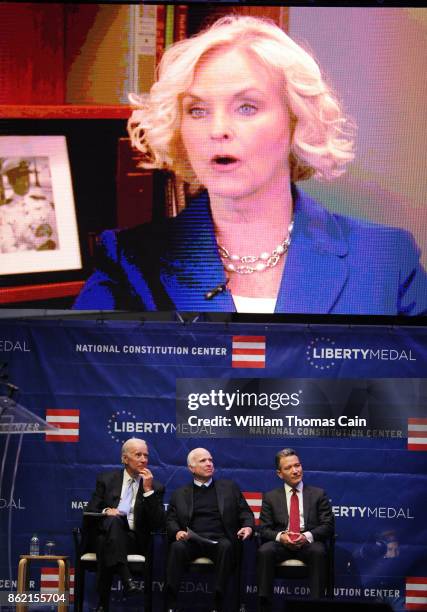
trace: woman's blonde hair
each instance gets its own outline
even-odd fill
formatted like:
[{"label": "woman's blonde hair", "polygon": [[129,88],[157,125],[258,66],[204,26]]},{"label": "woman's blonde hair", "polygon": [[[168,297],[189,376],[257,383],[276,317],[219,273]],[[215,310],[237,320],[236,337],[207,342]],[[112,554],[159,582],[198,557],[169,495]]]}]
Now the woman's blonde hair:
[{"label": "woman's blonde hair", "polygon": [[222,47],[239,48],[249,52],[268,69],[282,78],[284,83],[284,101],[290,114],[292,134],[290,161],[291,178],[293,182],[312,177],[330,179],[338,176],[344,172],[346,164],[354,158],[354,126],[344,115],[336,98],[322,76],[320,69],[314,58],[269,20],[247,16],[230,15],[221,18],[208,28],[195,36],[176,43],[167,49],[159,65],[158,78],[146,99],[130,94],[130,100],[136,107],[128,122],[128,130],[133,146],[143,153],[142,166],[149,168],[163,168],[174,172],[189,185],[191,194],[202,188],[189,163],[180,136],[181,112],[181,101],[184,93],[191,87],[195,71],[202,56],[211,51]]}]

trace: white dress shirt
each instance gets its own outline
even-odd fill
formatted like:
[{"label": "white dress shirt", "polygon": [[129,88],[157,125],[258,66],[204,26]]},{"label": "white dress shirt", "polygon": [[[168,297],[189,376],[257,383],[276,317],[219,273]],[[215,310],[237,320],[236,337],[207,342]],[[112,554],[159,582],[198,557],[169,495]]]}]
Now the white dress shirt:
[{"label": "white dress shirt", "polygon": [[193,481],[194,485],[199,487],[204,486],[209,487],[212,482],[213,478],[211,478],[206,482],[202,482],[198,480],[194,479]]}]

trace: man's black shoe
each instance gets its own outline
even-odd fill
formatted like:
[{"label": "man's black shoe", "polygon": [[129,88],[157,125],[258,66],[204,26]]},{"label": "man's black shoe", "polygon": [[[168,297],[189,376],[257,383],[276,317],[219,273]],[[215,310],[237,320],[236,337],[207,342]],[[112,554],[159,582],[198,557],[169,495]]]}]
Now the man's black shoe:
[{"label": "man's black shoe", "polygon": [[124,582],[123,587],[123,591],[126,596],[132,596],[137,595],[143,593],[143,589],[139,586],[137,582],[136,582],[131,578]]}]

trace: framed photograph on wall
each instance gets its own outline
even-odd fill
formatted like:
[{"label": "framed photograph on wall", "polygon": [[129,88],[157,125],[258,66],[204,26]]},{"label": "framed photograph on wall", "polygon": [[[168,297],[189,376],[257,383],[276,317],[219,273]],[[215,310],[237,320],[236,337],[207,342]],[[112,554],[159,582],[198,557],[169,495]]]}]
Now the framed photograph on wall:
[{"label": "framed photograph on wall", "polygon": [[66,138],[62,135],[8,135],[0,137],[0,275],[16,275],[32,273],[53,272],[81,269],[82,263]]}]

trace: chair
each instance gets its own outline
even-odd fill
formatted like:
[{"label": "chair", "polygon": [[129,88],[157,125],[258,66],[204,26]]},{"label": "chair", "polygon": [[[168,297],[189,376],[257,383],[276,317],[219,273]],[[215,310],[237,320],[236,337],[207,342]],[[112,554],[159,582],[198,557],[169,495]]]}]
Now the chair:
[{"label": "chair", "polygon": [[[29,591],[29,580],[30,566],[32,562],[56,562],[58,567],[58,593],[60,597],[58,601],[58,612],[66,612],[68,609],[68,602],[63,600],[69,593],[69,557],[62,555],[33,555],[20,555],[20,559],[18,567],[17,594],[23,594]],[[26,612],[28,609],[28,604],[24,603],[16,603],[16,612]]]},{"label": "chair", "polygon": [[[238,547],[236,565],[235,569],[233,573],[237,582],[232,589],[232,610],[239,612],[241,604],[241,560],[242,550],[240,544]],[[214,563],[209,557],[198,557],[191,562],[190,567],[190,571],[193,571],[203,573],[207,572],[207,573],[215,571]]]},{"label": "chair", "polygon": [[[275,573],[275,578],[280,579],[304,579],[308,578],[308,568],[305,562],[298,559],[289,559],[276,564]],[[336,534],[334,534],[324,543],[326,544],[327,564],[327,570],[325,594],[329,599],[332,599],[334,594],[335,576],[335,546]],[[258,531],[256,535],[259,546],[262,543],[260,534]]]},{"label": "chair", "polygon": [[[73,535],[75,554],[74,602],[74,612],[83,612],[84,595],[85,585],[85,575],[86,571],[93,572],[97,572],[97,563],[95,542],[96,532],[89,517],[84,517],[82,528],[73,528]],[[142,577],[144,581],[144,611],[151,612],[152,608],[152,570],[153,548],[153,538],[150,538],[149,549],[146,556],[138,554],[132,554],[127,556],[130,570],[133,576],[138,577]]]},{"label": "chair", "polygon": [[[242,548],[241,543],[239,543],[235,570],[233,572],[236,577],[236,583],[235,588],[232,589],[233,596],[232,609],[238,612],[241,608],[241,566]],[[215,565],[213,560],[207,557],[196,557],[190,564],[188,571],[188,573],[196,572],[199,573],[215,573]]]},{"label": "chair", "polygon": [[[275,576],[278,578],[289,579],[303,579],[308,577],[308,567],[304,562],[297,559],[289,559],[276,564]],[[336,535],[334,534],[326,541],[327,567],[326,586],[325,593],[328,598],[333,599],[335,579],[335,543]]]}]

